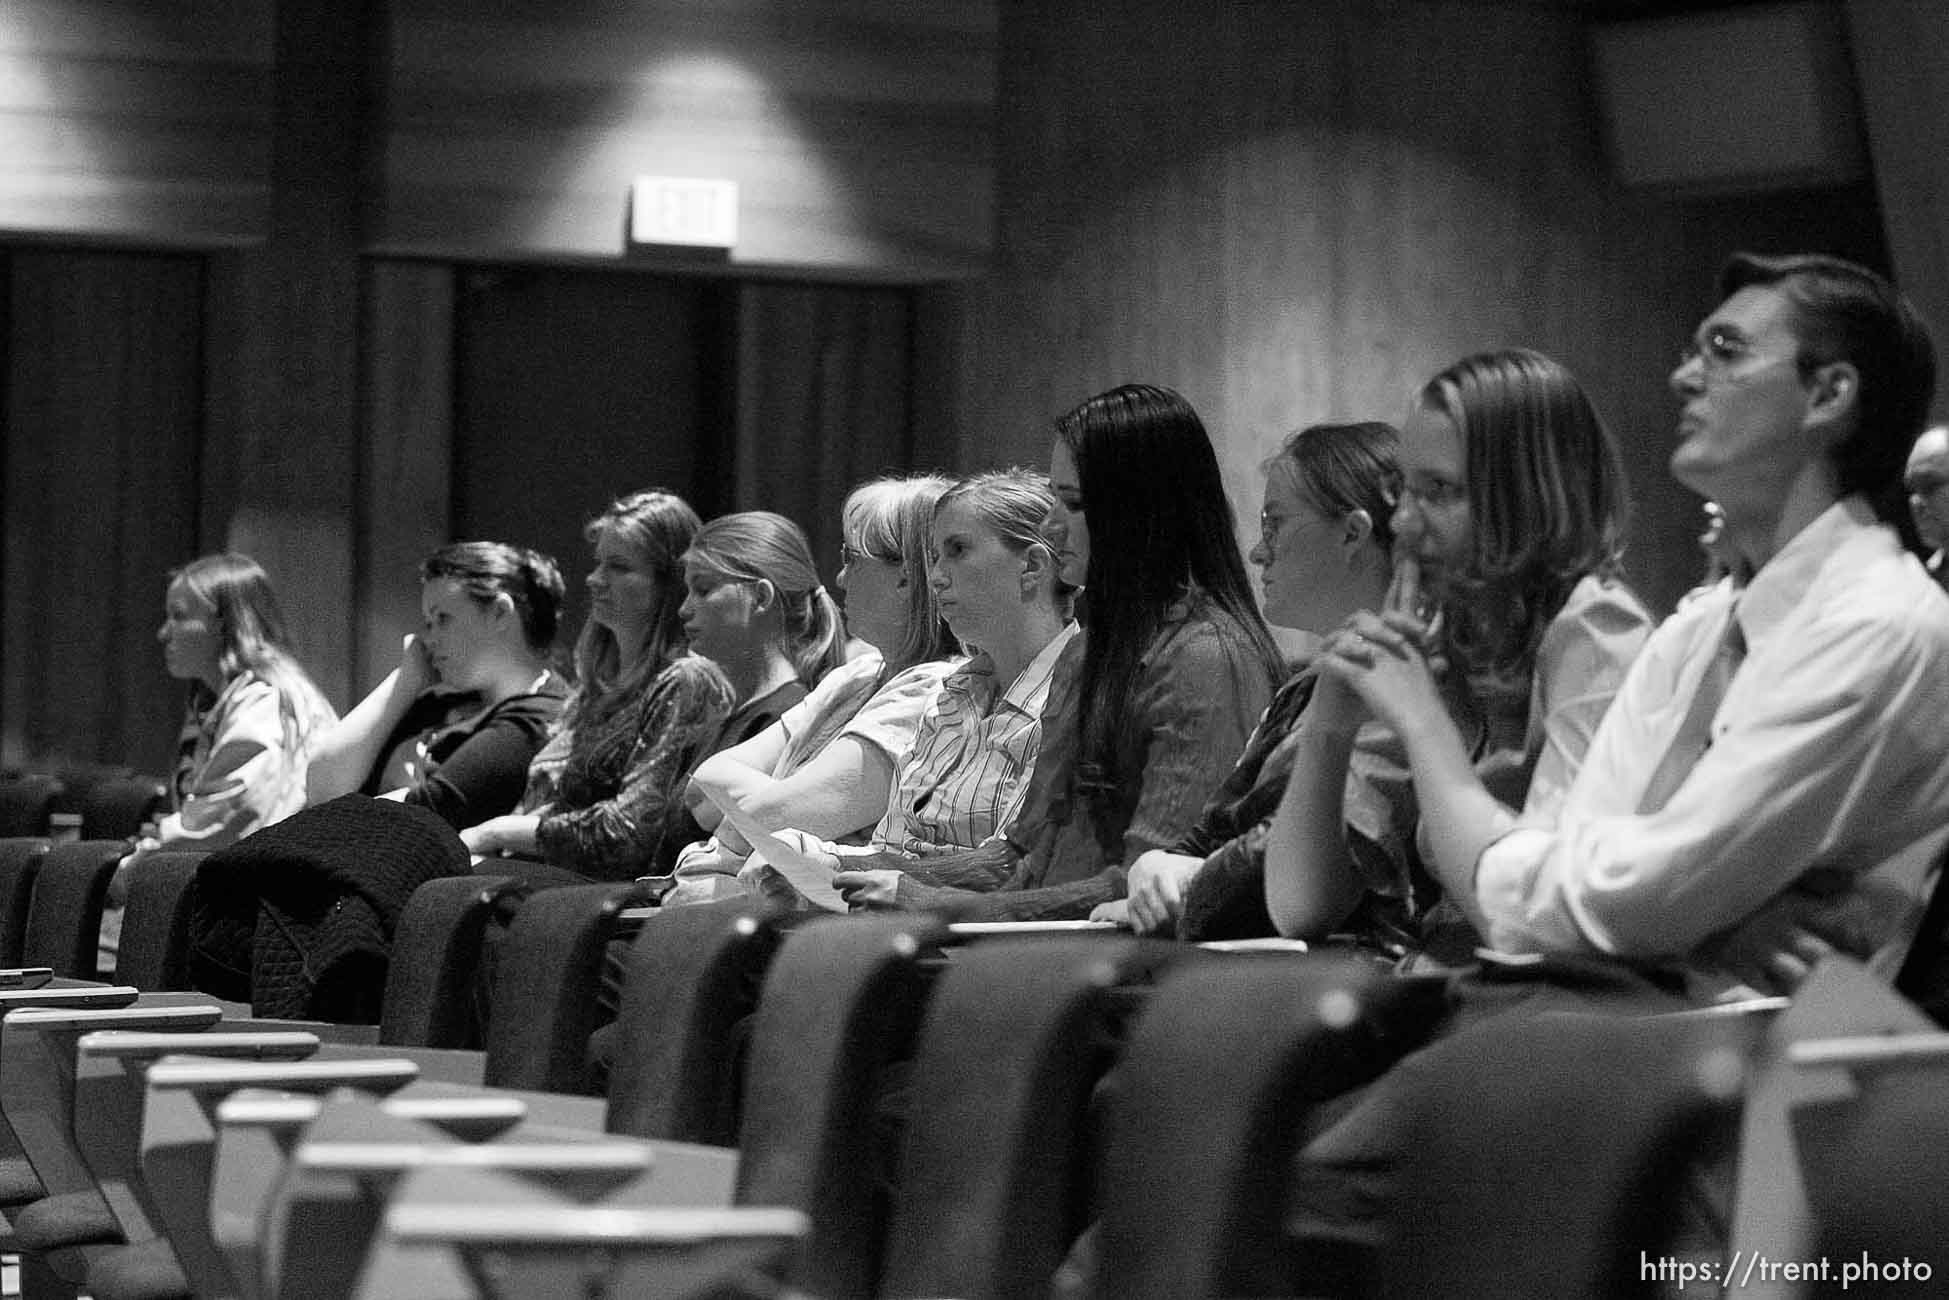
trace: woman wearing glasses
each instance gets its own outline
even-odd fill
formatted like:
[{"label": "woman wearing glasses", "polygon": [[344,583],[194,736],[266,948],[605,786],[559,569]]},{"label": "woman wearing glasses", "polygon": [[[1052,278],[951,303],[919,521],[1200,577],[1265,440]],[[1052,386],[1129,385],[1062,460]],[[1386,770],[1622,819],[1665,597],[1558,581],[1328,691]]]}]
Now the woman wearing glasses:
[{"label": "woman wearing glasses", "polygon": [[[1403,492],[1395,514],[1395,580],[1379,613],[1359,613],[1327,638],[1318,662],[1321,680],[1301,725],[1292,776],[1267,838],[1265,902],[1280,934],[1311,938],[1335,931],[1374,889],[1344,834],[1344,772],[1363,722],[1375,717],[1399,736],[1409,755],[1420,805],[1428,807],[1428,781],[1464,784],[1511,807],[1568,785],[1609,702],[1653,625],[1645,608],[1618,579],[1626,486],[1617,450],[1588,398],[1570,371],[1539,353],[1510,350],[1467,357],[1427,381],[1402,431]],[[1396,822],[1439,844],[1444,827],[1416,819]],[[1413,895],[1406,878],[1392,884],[1397,895]]]}]

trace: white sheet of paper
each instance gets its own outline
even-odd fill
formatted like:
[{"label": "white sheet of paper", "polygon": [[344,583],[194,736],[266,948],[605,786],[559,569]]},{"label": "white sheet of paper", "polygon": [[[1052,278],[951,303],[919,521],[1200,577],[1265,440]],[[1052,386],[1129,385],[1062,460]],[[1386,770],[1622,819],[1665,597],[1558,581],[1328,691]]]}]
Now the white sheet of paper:
[{"label": "white sheet of paper", "polygon": [[797,846],[753,821],[740,810],[730,810],[724,815],[752,847],[751,861],[761,859],[781,873],[802,894],[820,908],[843,913],[850,910],[845,898],[832,884],[833,870],[824,856],[802,852]]}]

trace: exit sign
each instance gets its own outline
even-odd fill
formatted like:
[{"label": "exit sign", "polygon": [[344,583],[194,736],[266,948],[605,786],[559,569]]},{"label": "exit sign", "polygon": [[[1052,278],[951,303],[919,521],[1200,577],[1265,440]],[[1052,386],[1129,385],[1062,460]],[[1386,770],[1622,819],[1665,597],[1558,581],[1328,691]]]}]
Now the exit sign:
[{"label": "exit sign", "polygon": [[732,249],[738,236],[738,185],[732,180],[646,176],[634,179],[630,207],[630,241],[634,244]]}]

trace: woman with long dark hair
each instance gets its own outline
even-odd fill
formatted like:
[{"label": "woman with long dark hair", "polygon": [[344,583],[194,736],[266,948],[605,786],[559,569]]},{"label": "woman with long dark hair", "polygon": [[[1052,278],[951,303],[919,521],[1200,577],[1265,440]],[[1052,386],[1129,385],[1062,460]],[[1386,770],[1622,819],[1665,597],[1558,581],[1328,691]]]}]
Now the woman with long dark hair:
[{"label": "woman with long dark hair", "polygon": [[1084,588],[1086,634],[1053,695],[1031,801],[1009,832],[1005,851],[970,860],[915,864],[902,876],[876,870],[838,882],[864,904],[947,908],[959,915],[1004,919],[1078,917],[1124,893],[1124,867],[1146,852],[1174,845],[1195,823],[1207,797],[1231,767],[1285,668],[1255,601],[1237,548],[1235,520],[1207,431],[1186,399],[1167,388],[1132,383],[1090,398],[1055,421],[1049,483],[1058,503],[1046,523],[1065,580]]}]

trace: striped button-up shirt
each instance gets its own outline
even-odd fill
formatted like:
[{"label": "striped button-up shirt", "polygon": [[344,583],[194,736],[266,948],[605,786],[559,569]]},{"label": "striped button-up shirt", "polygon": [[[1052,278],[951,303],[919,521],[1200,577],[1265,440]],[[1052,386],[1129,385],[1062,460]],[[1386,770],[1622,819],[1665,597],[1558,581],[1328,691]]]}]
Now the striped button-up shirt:
[{"label": "striped button-up shirt", "polygon": [[873,835],[872,847],[919,855],[974,847],[999,835],[1010,823],[1027,793],[1041,743],[1043,710],[1059,657],[1078,631],[1072,622],[1035,656],[1015,680],[1002,689],[989,656],[980,653],[946,677],[921,723],[891,792],[888,811]]}]

